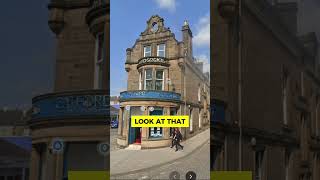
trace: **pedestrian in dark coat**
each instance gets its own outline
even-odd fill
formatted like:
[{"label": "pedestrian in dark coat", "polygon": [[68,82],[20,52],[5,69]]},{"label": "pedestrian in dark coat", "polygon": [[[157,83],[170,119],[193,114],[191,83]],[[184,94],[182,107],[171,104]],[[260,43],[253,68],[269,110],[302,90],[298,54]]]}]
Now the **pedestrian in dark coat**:
[{"label": "pedestrian in dark coat", "polygon": [[180,129],[176,129],[175,136],[174,140],[175,138],[175,142],[176,150],[174,151],[178,151],[178,145],[183,151],[183,147],[180,143],[180,142],[182,139],[182,135],[180,131],[178,130]]},{"label": "pedestrian in dark coat", "polygon": [[173,129],[171,132],[171,139],[172,137],[171,142],[172,140],[170,148],[174,148],[172,147],[175,146],[175,139],[176,129]]}]

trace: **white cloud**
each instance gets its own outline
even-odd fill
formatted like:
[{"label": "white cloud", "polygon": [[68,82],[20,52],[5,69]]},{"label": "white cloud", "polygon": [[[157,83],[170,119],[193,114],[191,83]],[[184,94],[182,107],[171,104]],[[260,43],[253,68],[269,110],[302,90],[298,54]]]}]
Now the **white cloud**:
[{"label": "white cloud", "polygon": [[193,41],[194,45],[199,47],[201,46],[205,46],[209,47],[210,45],[210,18],[209,13],[202,17],[201,17],[196,25],[196,34],[193,39]]},{"label": "white cloud", "polygon": [[197,55],[194,57],[198,60],[196,61],[203,62],[203,72],[210,72],[210,60],[208,56],[204,54],[199,54],[201,55]]},{"label": "white cloud", "polygon": [[158,5],[160,8],[169,10],[170,12],[174,12],[176,8],[176,1],[174,0],[155,0],[155,1]]}]

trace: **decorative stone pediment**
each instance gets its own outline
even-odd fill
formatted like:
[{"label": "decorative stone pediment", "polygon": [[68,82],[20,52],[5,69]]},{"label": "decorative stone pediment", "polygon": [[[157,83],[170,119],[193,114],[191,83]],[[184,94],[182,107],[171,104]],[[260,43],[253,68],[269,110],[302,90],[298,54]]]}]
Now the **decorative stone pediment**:
[{"label": "decorative stone pediment", "polygon": [[151,16],[149,20],[147,22],[147,26],[144,32],[141,33],[141,35],[146,35],[156,33],[165,32],[170,31],[168,27],[167,29],[164,25],[164,19],[157,15],[152,15],[154,16]]}]

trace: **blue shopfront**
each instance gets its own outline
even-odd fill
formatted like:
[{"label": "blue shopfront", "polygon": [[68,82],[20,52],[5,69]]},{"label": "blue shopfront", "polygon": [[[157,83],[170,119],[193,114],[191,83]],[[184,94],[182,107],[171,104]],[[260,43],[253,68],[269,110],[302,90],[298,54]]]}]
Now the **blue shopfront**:
[{"label": "blue shopfront", "polygon": [[119,125],[118,131],[119,137],[117,141],[120,146],[127,146],[131,144],[139,145],[143,148],[151,148],[165,146],[169,145],[170,141],[170,128],[155,127],[145,128],[135,128],[131,127],[131,115],[175,115],[180,113],[180,107],[181,103],[180,98],[180,94],[174,92],[164,91],[127,91],[120,94],[120,102]]}]

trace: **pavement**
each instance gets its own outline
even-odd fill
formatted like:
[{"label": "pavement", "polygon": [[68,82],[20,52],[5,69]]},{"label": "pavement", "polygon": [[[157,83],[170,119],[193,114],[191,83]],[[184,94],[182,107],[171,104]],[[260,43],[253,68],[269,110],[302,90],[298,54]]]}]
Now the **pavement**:
[{"label": "pavement", "polygon": [[[136,150],[137,151],[122,149],[110,151],[110,167],[111,177],[118,177],[127,175],[132,174],[143,174],[144,172],[148,172],[154,169],[158,169],[174,162],[179,162],[179,160],[185,158],[200,149],[207,144],[209,144],[210,136],[210,128],[186,140],[181,143],[185,148],[176,152],[174,148],[167,147],[154,149]],[[204,159],[209,159],[209,153],[203,154]],[[192,163],[196,164],[197,162]]]}]

